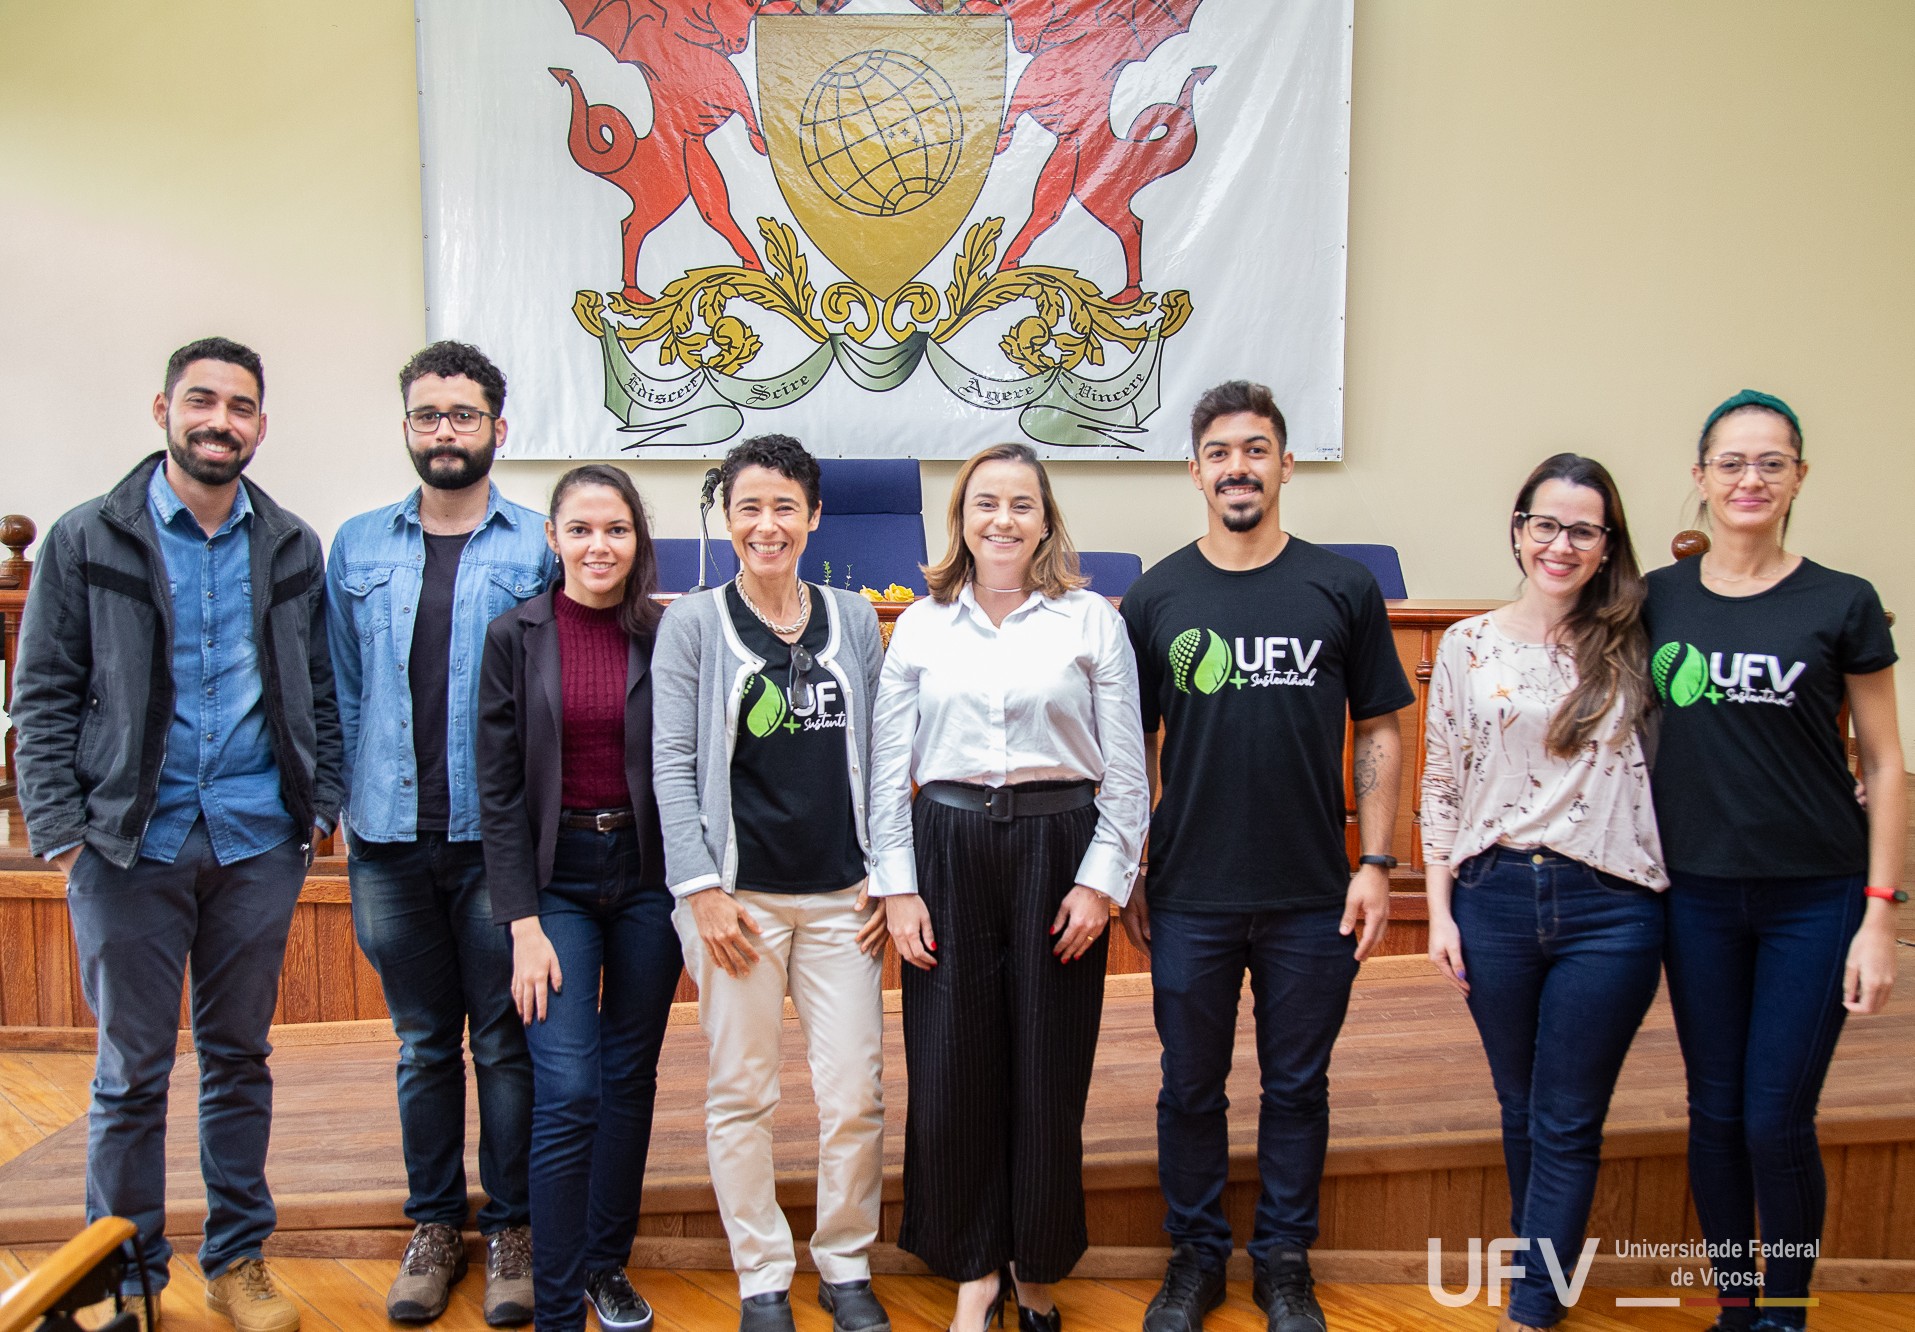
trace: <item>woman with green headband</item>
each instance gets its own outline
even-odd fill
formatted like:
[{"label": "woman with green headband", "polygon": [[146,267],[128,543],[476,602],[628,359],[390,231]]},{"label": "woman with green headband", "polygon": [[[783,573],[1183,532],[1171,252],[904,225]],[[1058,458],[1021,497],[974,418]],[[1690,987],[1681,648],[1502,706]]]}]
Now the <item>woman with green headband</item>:
[{"label": "woman with green headband", "polygon": [[[1787,1301],[1806,1297],[1823,1224],[1826,1188],[1813,1117],[1846,1012],[1875,1013],[1886,1003],[1895,971],[1895,913],[1904,852],[1905,793],[1892,667],[1896,657],[1886,616],[1869,582],[1819,565],[1784,547],[1789,514],[1807,476],[1799,420],[1781,399],[1747,389],[1718,406],[1705,423],[1692,473],[1713,538],[1711,551],[1649,574],[1646,609],[1652,676],[1663,710],[1652,790],[1670,879],[1665,964],[1687,1074],[1690,1117],[1688,1164],[1699,1223],[1713,1249],[1720,1293],[1726,1298]],[[1806,1307],[1763,1304],[1724,1309],[1716,1327],[1728,1332],[1802,1328]],[[1838,721],[1845,698],[1853,717],[1868,805],[1858,803]],[[1759,1279],[1754,1258],[1758,1212],[1769,1257]]]}]

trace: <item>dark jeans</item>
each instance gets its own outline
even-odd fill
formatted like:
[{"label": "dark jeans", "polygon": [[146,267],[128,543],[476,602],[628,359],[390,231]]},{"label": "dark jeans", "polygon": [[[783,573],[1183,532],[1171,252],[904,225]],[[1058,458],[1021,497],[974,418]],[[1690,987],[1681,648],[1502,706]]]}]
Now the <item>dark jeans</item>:
[{"label": "dark jeans", "polygon": [[1453,911],[1461,937],[1469,1006],[1482,1038],[1501,1109],[1503,1145],[1512,1203],[1510,1236],[1531,1239],[1533,1247],[1518,1259],[1526,1274],[1511,1287],[1508,1312],[1518,1323],[1549,1327],[1564,1317],[1539,1241],[1549,1239],[1566,1278],[1579,1260],[1598,1174],[1603,1124],[1623,1061],[1659,985],[1665,916],[1661,895],[1554,853],[1493,848],[1459,865]]},{"label": "dark jeans", "polygon": [[359,945],[377,972],[401,1047],[397,1073],[398,1103],[409,1193],[405,1214],[413,1221],[463,1227],[468,1205],[465,1167],[465,1044],[469,1025],[480,1120],[479,1171],[486,1198],[478,1213],[479,1230],[485,1234],[529,1223],[527,1171],[533,1090],[531,1061],[510,992],[512,958],[509,932],[493,923],[480,842],[449,842],[443,834],[425,834],[413,841],[386,844],[349,839],[353,918]]},{"label": "dark jeans", "polygon": [[1354,939],[1337,934],[1342,908],[1226,914],[1152,912],[1151,957],[1154,1019],[1161,1043],[1163,1080],[1158,1103],[1159,1175],[1168,1206],[1166,1228],[1175,1243],[1199,1246],[1210,1265],[1222,1269],[1233,1247],[1223,1203],[1229,1158],[1226,1083],[1234,1050],[1239,996],[1246,967],[1251,977],[1261,1090],[1257,1153],[1261,1183],[1249,1253],[1259,1263],[1278,1248],[1310,1246],[1319,1234],[1318,1196],[1328,1139],[1328,1065],[1358,967]]},{"label": "dark jeans", "polygon": [[[1807,879],[1729,880],[1673,872],[1665,956],[1675,1020],[1687,1071],[1690,1124],[1688,1160],[1691,1187],[1703,1236],[1714,1245],[1737,1247],[1714,1258],[1723,1297],[1803,1298],[1808,1294],[1815,1258],[1798,1254],[1768,1260],[1762,1288],[1753,1285],[1757,1212],[1764,1244],[1802,1246],[1820,1242],[1827,1188],[1813,1118],[1844,1018],[1841,990],[1848,949],[1865,908],[1862,876]],[[1783,1327],[1805,1326],[1805,1309],[1771,1308],[1760,1311],[1770,1323]],[[1746,1326],[1747,1310],[1724,1310],[1725,1327]]]},{"label": "dark jeans", "polygon": [[[198,1125],[208,1213],[198,1260],[207,1276],[215,1276],[241,1258],[256,1256],[277,1222],[264,1171],[273,1101],[268,1038],[290,923],[306,868],[305,852],[293,840],[235,864],[219,865],[201,820],[190,830],[173,864],[141,860],[123,871],[89,847],[82,849],[68,880],[67,894],[85,998],[98,1020],[98,1051],[88,1119],[86,1210],[88,1222],[115,1214],[136,1224],[153,1290],[166,1285],[172,1248],[165,1238],[165,1139],[169,1078],[174,1063],[182,982],[190,958],[192,1025],[200,1072]],[[138,1294],[137,1273],[130,1273],[123,1289]]]},{"label": "dark jeans", "polygon": [[639,884],[640,851],[634,831],[559,830],[552,883],[540,894],[540,923],[558,958],[564,988],[549,996],[546,1019],[526,1026],[535,1079],[531,1150],[535,1320],[540,1332],[571,1332],[584,1326],[583,1280],[588,1271],[625,1266],[635,1237],[657,1085],[657,1062],[682,964],[679,938],[670,919],[674,902],[664,884]]}]

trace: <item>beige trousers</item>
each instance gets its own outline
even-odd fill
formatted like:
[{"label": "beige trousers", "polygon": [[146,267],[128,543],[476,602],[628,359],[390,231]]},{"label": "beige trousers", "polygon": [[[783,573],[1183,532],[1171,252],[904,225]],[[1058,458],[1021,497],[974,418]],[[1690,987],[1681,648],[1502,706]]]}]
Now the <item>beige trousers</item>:
[{"label": "beige trousers", "polygon": [[778,1101],[783,999],[789,993],[804,1032],[819,1118],[816,1225],[809,1247],[822,1279],[835,1284],[869,1277],[868,1250],[879,1229],[883,1163],[882,1008],[880,959],[859,953],[854,936],[867,915],[855,911],[859,887],[828,894],[737,893],[737,901],[751,913],[763,934],[747,937],[760,956],[743,977],[733,979],[713,961],[697,932],[691,908],[682,900],[673,913],[688,969],[700,991],[700,1022],[710,1046],[707,1115],[708,1160],[743,1297],[789,1289],[795,1268],[794,1238],[776,1197],[771,1115]]}]

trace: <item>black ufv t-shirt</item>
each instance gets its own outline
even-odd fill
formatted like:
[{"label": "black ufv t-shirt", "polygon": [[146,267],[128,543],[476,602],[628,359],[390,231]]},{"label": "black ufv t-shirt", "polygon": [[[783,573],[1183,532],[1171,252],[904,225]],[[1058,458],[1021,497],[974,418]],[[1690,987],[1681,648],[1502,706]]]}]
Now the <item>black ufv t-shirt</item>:
[{"label": "black ufv t-shirt", "polygon": [[1663,708],[1651,787],[1666,861],[1676,871],[1721,878],[1820,877],[1867,873],[1867,815],[1857,802],[1837,721],[1848,674],[1869,674],[1897,661],[1888,622],[1876,592],[1867,581],[1806,561],[1767,591],[1744,597],[1721,596],[1701,585],[1699,557],[1649,573],[1645,621],[1649,633],[1652,679]]},{"label": "black ufv t-shirt", "polygon": [[744,890],[784,893],[836,892],[856,884],[866,876],[865,860],[856,835],[847,747],[848,709],[837,679],[815,660],[830,637],[824,592],[812,589],[812,616],[798,643],[815,657],[809,676],[816,709],[802,716],[792,709],[792,647],[773,635],[743,603],[734,584],[723,592],[727,610],[745,646],[767,664],[747,680],[739,711],[731,770],[731,804],[738,851],[737,886]]},{"label": "black ufv t-shirt", "polygon": [[412,707],[412,731],[417,771],[417,832],[444,833],[449,825],[448,728],[450,645],[457,573],[470,533],[448,535],[425,534],[425,557],[422,585],[409,656],[408,673]]},{"label": "black ufv t-shirt", "polygon": [[1386,609],[1375,579],[1361,564],[1292,536],[1277,558],[1255,570],[1232,572],[1213,566],[1192,543],[1153,567],[1126,591],[1121,606],[1138,664],[1144,729],[1166,726],[1160,754],[1162,794],[1151,823],[1147,890],[1150,909],[1225,912],[1341,906],[1351,876],[1344,835],[1343,749],[1346,719],[1364,720],[1409,706],[1415,699],[1395,652]]}]

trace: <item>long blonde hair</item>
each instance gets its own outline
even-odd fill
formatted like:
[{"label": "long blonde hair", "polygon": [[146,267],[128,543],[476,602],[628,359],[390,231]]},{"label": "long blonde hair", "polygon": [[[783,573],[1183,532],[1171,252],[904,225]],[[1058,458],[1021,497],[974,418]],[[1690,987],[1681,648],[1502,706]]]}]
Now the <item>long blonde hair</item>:
[{"label": "long blonde hair", "polygon": [[991,445],[965,461],[954,483],[947,511],[947,552],[941,561],[922,568],[931,597],[942,605],[954,601],[975,572],[975,559],[964,539],[963,524],[965,500],[971,478],[979,467],[993,461],[1017,462],[1032,468],[1037,478],[1047,533],[1037,546],[1026,579],[1026,590],[1035,589],[1051,599],[1088,585],[1089,579],[1081,572],[1078,553],[1069,536],[1042,462],[1030,447],[1019,442]]}]

